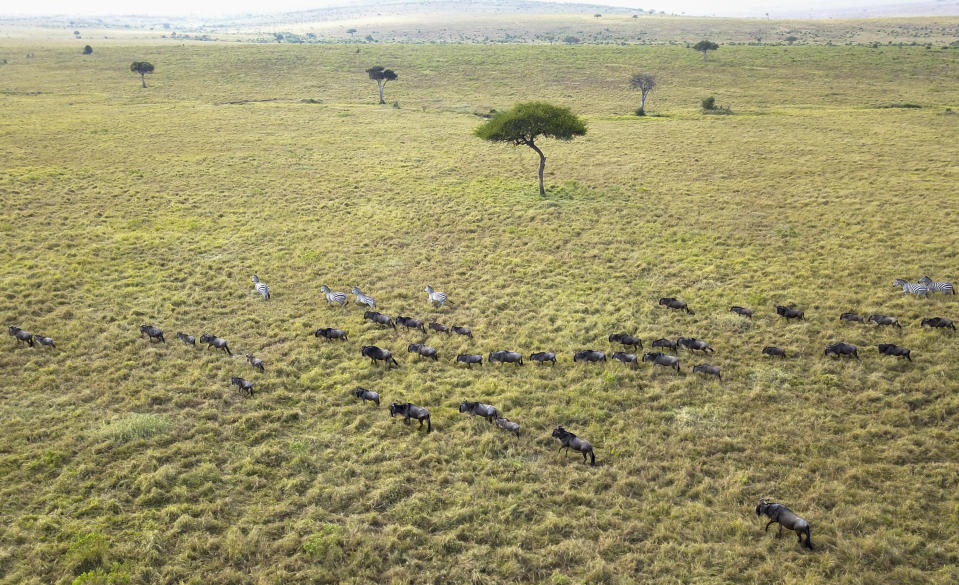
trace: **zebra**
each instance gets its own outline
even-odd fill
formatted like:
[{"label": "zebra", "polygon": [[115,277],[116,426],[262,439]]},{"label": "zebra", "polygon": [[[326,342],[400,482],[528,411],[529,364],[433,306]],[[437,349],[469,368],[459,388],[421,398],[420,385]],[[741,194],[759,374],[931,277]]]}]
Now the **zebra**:
[{"label": "zebra", "polygon": [[356,295],[355,303],[368,305],[371,309],[375,309],[375,302],[373,298],[363,294],[361,290],[357,286],[353,286],[351,292]]},{"label": "zebra", "polygon": [[342,292],[332,292],[328,286],[325,285],[321,286],[321,291],[325,293],[326,298],[329,304],[337,303],[342,307],[347,299],[347,295]]},{"label": "zebra", "polygon": [[949,282],[939,281],[933,281],[928,276],[924,276],[918,280],[919,284],[926,286],[929,292],[942,292],[945,294],[956,294],[953,284]]},{"label": "zebra", "polygon": [[255,286],[255,290],[264,297],[265,301],[270,299],[270,293],[269,288],[267,284],[260,281],[257,275],[255,272],[251,279]]},{"label": "zebra", "polygon": [[909,282],[902,279],[897,279],[893,283],[894,287],[901,287],[903,291],[903,294],[907,294],[911,293],[917,296],[922,296],[928,299],[929,290],[925,285]]},{"label": "zebra", "polygon": [[431,286],[427,285],[424,291],[428,293],[429,302],[434,303],[438,303],[441,308],[448,298],[447,294],[443,292],[435,291]]}]

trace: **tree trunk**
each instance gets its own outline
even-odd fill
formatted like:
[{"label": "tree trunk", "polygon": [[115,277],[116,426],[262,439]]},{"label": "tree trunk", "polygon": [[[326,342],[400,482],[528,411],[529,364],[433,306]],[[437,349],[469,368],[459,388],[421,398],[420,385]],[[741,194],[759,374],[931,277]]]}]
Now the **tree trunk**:
[{"label": "tree trunk", "polygon": [[707,59],[707,50],[705,50],[703,51],[704,55],[704,61],[708,60]]},{"label": "tree trunk", "polygon": [[540,159],[540,163],[538,172],[539,180],[539,187],[541,196],[545,196],[545,191],[544,187],[543,176],[545,165],[546,158],[542,151],[531,141],[526,144],[535,151],[539,155]]},{"label": "tree trunk", "polygon": [[142,88],[146,88],[145,79],[145,75],[144,73],[140,73],[141,75]]},{"label": "tree trunk", "polygon": [[379,103],[381,104],[385,104],[383,97],[384,84],[380,79],[376,82],[378,83],[379,95]]},{"label": "tree trunk", "polygon": [[645,104],[646,99],[647,99],[648,92],[644,92],[642,93],[641,104],[641,110],[644,110]]}]

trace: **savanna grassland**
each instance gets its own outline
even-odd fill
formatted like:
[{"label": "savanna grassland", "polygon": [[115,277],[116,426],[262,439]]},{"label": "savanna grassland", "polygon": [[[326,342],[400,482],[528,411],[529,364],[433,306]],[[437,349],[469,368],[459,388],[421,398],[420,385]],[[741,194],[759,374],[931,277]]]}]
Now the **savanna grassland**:
[{"label": "savanna grassland", "polygon": [[[754,583],[943,584],[959,582],[959,349],[956,334],[919,328],[923,317],[959,318],[959,297],[906,298],[890,284],[897,277],[959,281],[959,50],[935,47],[723,46],[708,58],[681,46],[605,46],[104,44],[81,56],[82,43],[4,43],[0,68],[0,315],[3,323],[54,337],[58,349],[26,347],[5,335],[0,359],[0,583]],[[567,143],[545,142],[547,196],[537,195],[535,155],[529,149],[486,143],[471,135],[482,114],[536,98],[570,107],[588,122],[588,135]],[[682,375],[659,368],[572,364],[575,349],[612,350],[606,336],[619,330],[653,338],[695,335],[717,348],[708,358],[681,352]],[[472,327],[476,339],[428,335],[442,359],[426,363],[404,350],[422,334],[386,331],[364,321],[359,306],[328,307],[319,289],[359,286],[385,311]],[[764,531],[752,509],[763,495],[785,503],[812,523],[813,552]],[[357,385],[431,409],[434,432],[427,434],[350,395]],[[557,366],[456,367],[457,352],[557,351]],[[493,404],[523,428],[520,439],[456,411],[464,398]],[[560,454],[550,433],[558,423],[595,444],[597,466]],[[660,81],[641,118],[627,80],[637,71],[656,73]],[[234,357],[177,342],[175,332],[213,333],[230,341]],[[903,331],[838,322],[843,311],[898,316]],[[359,356],[364,343],[393,349],[401,366],[388,372]],[[397,71],[382,107],[364,70],[375,64]],[[861,361],[826,359],[822,347],[840,339],[860,346]],[[914,363],[877,355],[882,341],[912,348]],[[317,327],[343,327],[351,340],[332,344],[311,335]],[[774,315],[773,304],[796,305],[807,320],[787,324]],[[428,283],[451,296],[445,309],[431,310],[423,290]],[[144,90],[128,65],[143,59],[157,66]],[[167,344],[151,344],[136,328],[147,322],[165,329]],[[656,305],[661,295],[686,299],[694,316]],[[698,104],[712,94],[732,115],[703,115]],[[691,374],[701,361],[722,367],[723,382]],[[252,399],[229,385],[232,375],[255,381]],[[782,345],[790,357],[780,361],[759,355],[763,345]],[[253,271],[272,287],[266,303],[251,288]],[[734,303],[755,309],[752,321],[727,311]],[[263,375],[244,362],[245,352],[265,359]]]}]

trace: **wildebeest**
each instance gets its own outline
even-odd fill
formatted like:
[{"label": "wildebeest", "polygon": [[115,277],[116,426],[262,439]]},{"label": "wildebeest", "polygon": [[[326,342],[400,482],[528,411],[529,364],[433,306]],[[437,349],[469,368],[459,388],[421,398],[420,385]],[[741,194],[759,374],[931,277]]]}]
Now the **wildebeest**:
[{"label": "wildebeest", "polygon": [[496,418],[494,421],[497,426],[509,432],[514,433],[518,438],[520,433],[520,425],[517,423],[511,421],[504,417],[502,418]]},{"label": "wildebeest", "polygon": [[592,362],[607,361],[605,352],[594,350],[581,350],[574,353],[573,361],[578,362],[582,361],[587,362]]},{"label": "wildebeest", "polygon": [[225,340],[209,334],[202,334],[199,340],[202,343],[207,343],[209,348],[222,349],[226,351],[228,355],[232,355],[232,353],[228,346],[228,342]]},{"label": "wildebeest", "polygon": [[901,329],[902,328],[900,324],[897,319],[883,315],[877,314],[872,314],[868,319],[868,321],[873,322],[880,326],[885,325],[893,325]]},{"label": "wildebeest", "polygon": [[361,346],[361,356],[370,358],[372,363],[375,365],[377,360],[381,360],[385,362],[388,368],[394,366],[399,367],[397,362],[390,351],[376,346]]},{"label": "wildebeest", "polygon": [[33,335],[30,333],[21,329],[21,328],[14,326],[9,326],[8,331],[10,335],[15,337],[18,342],[23,342],[27,343],[30,347],[34,347],[34,342]]},{"label": "wildebeest", "polygon": [[427,433],[431,432],[431,425],[430,414],[427,409],[408,403],[392,403],[390,406],[390,414],[391,418],[397,415],[402,415],[405,417],[404,422],[410,425],[410,419],[417,419],[420,423],[421,428],[424,420],[427,422]]},{"label": "wildebeest", "polygon": [[704,373],[709,375],[713,375],[722,380],[721,375],[720,368],[718,367],[707,364],[700,364],[693,367],[693,373]]},{"label": "wildebeest", "polygon": [[840,321],[853,321],[863,323],[865,319],[860,315],[855,313],[849,312],[845,312],[840,315]]},{"label": "wildebeest", "polygon": [[196,340],[195,336],[190,335],[180,332],[176,333],[176,337],[185,343],[196,346]]},{"label": "wildebeest", "polygon": [[393,319],[386,315],[375,311],[365,311],[364,315],[364,319],[370,320],[375,323],[396,329]]},{"label": "wildebeest", "polygon": [[933,318],[926,318],[922,319],[921,324],[922,327],[943,328],[951,328],[957,330],[952,320],[940,317],[935,317]]},{"label": "wildebeest", "polygon": [[678,348],[678,342],[674,341],[665,338],[661,338],[652,342],[652,347],[654,348],[659,347],[668,348],[676,352]]},{"label": "wildebeest", "polygon": [[646,352],[642,357],[642,362],[647,362],[651,361],[656,365],[674,368],[677,372],[681,372],[680,367],[680,360],[678,357],[665,354],[661,352]]},{"label": "wildebeest", "polygon": [[779,536],[781,536],[783,527],[796,532],[801,545],[803,541],[802,534],[806,535],[805,546],[811,550],[814,548],[811,543],[810,530],[810,526],[808,522],[791,511],[789,508],[782,504],[772,502],[765,498],[762,498],[756,508],[757,517],[765,514],[771,520],[766,524],[765,531],[774,523],[779,523]]},{"label": "wildebeest", "polygon": [[609,335],[609,339],[610,343],[619,343],[627,347],[632,346],[639,349],[644,348],[640,338],[635,336],[624,333],[615,333]]},{"label": "wildebeest", "polygon": [[408,352],[415,352],[421,356],[434,359],[434,361],[438,360],[438,356],[437,351],[435,348],[422,344],[418,343],[408,345]]},{"label": "wildebeest", "polygon": [[785,359],[786,357],[786,353],[784,349],[779,347],[773,346],[768,346],[763,348],[762,354]]},{"label": "wildebeest", "polygon": [[247,361],[255,368],[261,369],[261,373],[265,371],[263,360],[255,357],[251,354],[246,354]]},{"label": "wildebeest", "polygon": [[751,319],[753,314],[753,310],[739,306],[730,306],[730,311]]},{"label": "wildebeest", "polygon": [[473,339],[473,335],[471,329],[467,327],[453,326],[451,329],[453,333],[460,335],[466,336]]},{"label": "wildebeest", "polygon": [[140,325],[141,336],[146,334],[151,342],[155,340],[165,343],[164,335],[162,330],[154,326],[150,325]]},{"label": "wildebeest", "polygon": [[780,305],[775,305],[777,314],[788,319],[786,320],[796,318],[800,320],[804,320],[804,312],[794,308]]},{"label": "wildebeest", "polygon": [[396,323],[404,326],[408,328],[416,329],[420,329],[423,333],[427,333],[425,327],[421,320],[409,317],[401,316],[396,316]]},{"label": "wildebeest", "polygon": [[894,344],[879,344],[878,347],[879,353],[884,355],[905,357],[911,362],[911,351],[904,347],[898,346]]},{"label": "wildebeest", "polygon": [[458,362],[466,363],[469,369],[472,364],[477,364],[482,365],[482,356],[478,354],[459,354],[455,361]]},{"label": "wildebeest", "polygon": [[833,354],[838,356],[845,355],[850,355],[856,357],[857,360],[860,359],[858,355],[858,348],[854,345],[842,342],[840,342],[827,346],[823,354],[827,356]]},{"label": "wildebeest", "polygon": [[442,333],[443,332],[450,334],[450,327],[446,325],[435,322],[430,322],[428,326],[430,330]]},{"label": "wildebeest", "polygon": [[348,341],[348,333],[343,330],[332,328],[319,328],[314,332],[314,336],[319,338],[320,337],[326,338],[329,342],[335,339],[340,339],[344,341]]},{"label": "wildebeest", "polygon": [[488,356],[488,362],[491,363],[497,362],[504,363],[513,363],[519,365],[523,365],[522,353],[501,350],[499,351],[490,352]]},{"label": "wildebeest", "polygon": [[477,402],[466,401],[464,400],[459,407],[459,412],[464,413],[468,413],[472,416],[480,416],[487,419],[488,423],[492,423],[494,419],[499,417],[499,412],[495,407]]},{"label": "wildebeest", "polygon": [[555,353],[551,352],[537,352],[533,353],[529,356],[529,360],[539,362],[540,366],[541,364],[547,361],[551,361],[554,366],[556,362]]},{"label": "wildebeest", "polygon": [[54,348],[56,348],[54,341],[51,337],[47,337],[39,335],[33,335],[35,342],[41,345],[48,346]]},{"label": "wildebeest", "polygon": [[378,393],[359,387],[357,387],[353,392],[354,395],[364,401],[369,401],[374,402],[377,407],[381,406],[380,405],[380,397]]},{"label": "wildebeest", "polygon": [[589,457],[591,465],[595,465],[595,457],[592,444],[587,441],[578,437],[574,434],[566,430],[561,426],[557,426],[552,433],[552,436],[560,440],[561,444],[560,451],[566,448],[567,454],[570,448],[583,454],[584,460],[584,465],[587,461],[587,454]]},{"label": "wildebeest", "polygon": [[240,377],[232,377],[231,381],[231,385],[238,386],[241,391],[246,392],[252,397],[254,393],[253,385],[254,386],[253,382],[248,381]]},{"label": "wildebeest", "polygon": [[706,354],[707,350],[714,353],[714,350],[707,342],[693,338],[679,337],[677,340],[677,344],[685,347],[691,351],[695,350],[699,350]]},{"label": "wildebeest", "polygon": [[620,352],[614,352],[611,357],[614,360],[616,360],[628,365],[628,364],[632,364],[634,367],[638,366],[638,360],[635,354]]},{"label": "wildebeest", "polygon": [[672,309],[684,310],[687,314],[694,314],[692,310],[689,309],[686,302],[670,297],[659,298],[659,305],[664,305]]}]

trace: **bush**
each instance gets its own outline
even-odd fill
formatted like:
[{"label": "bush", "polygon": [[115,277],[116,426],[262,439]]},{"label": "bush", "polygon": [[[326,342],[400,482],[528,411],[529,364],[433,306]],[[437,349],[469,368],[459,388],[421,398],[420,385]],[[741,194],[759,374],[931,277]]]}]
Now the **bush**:
[{"label": "bush", "polygon": [[708,97],[703,99],[702,102],[702,110],[711,110],[715,109],[715,99],[712,95]]},{"label": "bush", "polygon": [[644,110],[645,109],[641,107],[635,110],[635,115],[638,116],[644,116],[646,115]]},{"label": "bush", "polygon": [[91,46],[90,45],[86,45],[83,49],[82,54],[87,55],[92,54],[93,50]]}]

